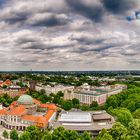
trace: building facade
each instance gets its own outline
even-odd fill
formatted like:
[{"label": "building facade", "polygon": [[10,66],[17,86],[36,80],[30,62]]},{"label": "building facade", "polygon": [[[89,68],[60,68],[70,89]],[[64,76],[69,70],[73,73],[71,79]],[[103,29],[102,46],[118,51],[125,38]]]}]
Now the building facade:
[{"label": "building facade", "polygon": [[46,86],[40,85],[36,85],[35,88],[36,91],[42,91],[40,90],[44,89],[47,95],[48,94],[54,93],[55,94],[59,92],[60,91],[62,91],[64,93],[73,92],[74,90],[74,86],[66,86],[60,85],[56,85],[52,87],[48,85]]},{"label": "building facade", "polygon": [[25,87],[21,88],[7,88],[3,89],[5,88],[0,88],[0,96],[5,95],[3,94],[7,94],[12,98],[16,96],[20,96],[26,93],[29,89]]},{"label": "building facade", "polygon": [[105,103],[107,98],[112,95],[117,94],[122,91],[122,90],[128,88],[124,85],[118,85],[118,84],[114,86],[109,86],[97,88],[95,88],[91,90],[87,89],[89,90],[79,90],[72,93],[73,92],[68,92],[64,94],[64,99],[67,100],[72,100],[74,98],[78,99],[81,102],[79,103],[86,104],[90,104],[94,101],[97,101],[98,104],[102,104]]},{"label": "building facade", "polygon": [[14,129],[21,130],[25,130],[25,128],[31,125],[34,125],[40,127],[41,129],[45,129],[51,125],[55,118],[57,109],[55,105],[53,104],[41,104],[40,101],[37,100],[32,98],[31,96],[27,95],[21,95],[18,100],[13,102],[10,106],[6,108],[2,108],[0,111],[0,124],[4,127],[8,129]]}]

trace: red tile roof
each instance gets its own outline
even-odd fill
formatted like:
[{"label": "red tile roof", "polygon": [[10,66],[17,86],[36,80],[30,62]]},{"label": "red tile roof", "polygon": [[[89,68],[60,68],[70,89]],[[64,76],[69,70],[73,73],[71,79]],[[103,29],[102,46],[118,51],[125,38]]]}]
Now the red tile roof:
[{"label": "red tile roof", "polygon": [[47,123],[47,119],[45,117],[41,116],[35,116],[29,115],[25,115],[21,117],[23,118],[21,119],[28,121],[30,121],[35,122],[33,123],[37,126],[45,127]]},{"label": "red tile roof", "polygon": [[4,114],[5,116],[5,114],[17,116],[21,116],[21,119],[29,121],[32,121],[33,122],[35,126],[44,127],[46,127],[46,123],[47,124],[49,120],[56,111],[57,110],[57,106],[54,104],[50,104],[48,103],[44,104],[40,104],[40,101],[39,101],[35,99],[33,99],[33,102],[39,106],[41,108],[47,108],[47,112],[46,112],[45,116],[39,116],[25,115],[27,111],[24,105],[17,105],[17,102],[16,101],[12,102],[10,106],[1,110],[0,111],[0,115]]},{"label": "red tile roof", "polygon": [[25,112],[26,114],[26,107],[25,109],[24,105],[20,105],[18,106],[13,108],[8,111],[7,114],[10,115],[20,116],[24,114]]},{"label": "red tile roof", "polygon": [[42,104],[38,107],[43,108],[47,108],[52,110],[56,110],[57,108],[58,107],[54,104],[45,103],[47,104]]},{"label": "red tile roof", "polygon": [[4,83],[4,84],[9,85],[11,84],[11,82],[8,78]]},{"label": "red tile roof", "polygon": [[45,117],[47,121],[48,122],[52,116],[56,111],[52,110],[48,110],[48,111],[45,115]]},{"label": "red tile roof", "polygon": [[4,108],[0,110],[0,115],[5,115],[7,111],[6,112],[6,108]]}]

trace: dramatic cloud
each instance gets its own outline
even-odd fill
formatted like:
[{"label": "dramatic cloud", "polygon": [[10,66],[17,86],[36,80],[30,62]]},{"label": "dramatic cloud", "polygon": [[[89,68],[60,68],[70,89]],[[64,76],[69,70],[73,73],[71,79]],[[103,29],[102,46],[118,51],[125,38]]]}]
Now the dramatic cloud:
[{"label": "dramatic cloud", "polygon": [[30,24],[34,26],[46,26],[44,27],[58,26],[68,24],[69,20],[67,16],[63,14],[56,15],[54,14],[50,14],[46,13],[48,14],[38,14],[33,17],[32,17],[28,20],[29,24]]},{"label": "dramatic cloud", "polygon": [[91,1],[77,0],[78,1],[72,0],[66,0],[68,4],[70,7],[71,11],[73,11],[73,10],[77,13],[82,15],[94,21],[99,22],[101,19],[104,11],[103,7],[99,1],[95,0],[96,1]]},{"label": "dramatic cloud", "polygon": [[128,10],[132,10],[138,6],[137,3],[138,5],[138,0],[101,0],[107,10],[115,14],[120,14],[130,11]]},{"label": "dramatic cloud", "polygon": [[133,69],[140,69],[140,58],[139,54],[140,50],[140,42],[139,38],[140,34],[140,0],[75,0],[59,0],[59,4],[54,0],[27,0],[29,1],[21,0],[0,0],[0,61],[1,65],[0,70],[31,70],[29,69],[38,70],[102,70]]}]

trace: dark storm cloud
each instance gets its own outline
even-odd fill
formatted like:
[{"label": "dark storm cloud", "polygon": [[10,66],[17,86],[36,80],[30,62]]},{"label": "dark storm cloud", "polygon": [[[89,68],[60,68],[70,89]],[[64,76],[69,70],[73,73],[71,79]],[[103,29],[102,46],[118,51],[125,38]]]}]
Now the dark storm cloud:
[{"label": "dark storm cloud", "polygon": [[70,11],[73,11],[81,15],[86,17],[87,18],[96,22],[100,22],[102,18],[104,11],[103,7],[100,5],[93,5],[95,4],[90,5],[86,5],[83,1],[79,0],[66,0],[66,1],[68,5],[72,10]]},{"label": "dark storm cloud", "polygon": [[27,14],[23,13],[24,14],[20,13],[14,13],[16,14],[11,14],[9,17],[5,17],[5,22],[9,23],[10,24],[23,23],[27,20],[28,16]]},{"label": "dark storm cloud", "polygon": [[109,11],[115,14],[121,14],[126,12],[136,7],[137,6],[137,2],[136,1],[138,0],[101,0],[101,1],[106,9],[108,10],[106,11]]},{"label": "dark storm cloud", "polygon": [[98,3],[98,5],[96,1],[90,4],[86,4],[87,1],[81,0],[75,1],[77,0],[66,0],[66,1],[68,5],[72,11],[85,17],[93,21],[97,22],[101,22],[106,12],[111,12],[113,14],[125,14],[127,12],[132,10],[133,9],[137,9],[139,2],[138,4],[138,0],[99,0]]},{"label": "dark storm cloud", "polygon": [[54,15],[48,18],[45,18],[41,20],[37,21],[34,23],[31,24],[34,26],[43,26],[50,27],[55,26],[59,26],[67,24],[69,21],[69,20],[64,18],[60,18]]}]

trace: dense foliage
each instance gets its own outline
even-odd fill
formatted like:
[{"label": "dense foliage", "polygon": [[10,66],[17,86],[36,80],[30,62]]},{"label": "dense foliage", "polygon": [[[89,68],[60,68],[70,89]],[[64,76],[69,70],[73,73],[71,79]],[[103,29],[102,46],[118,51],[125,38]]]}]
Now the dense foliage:
[{"label": "dense foliage", "polygon": [[17,131],[14,129],[10,131],[10,139],[13,140],[18,140],[19,136],[18,138],[18,134]]},{"label": "dense foliage", "polygon": [[134,118],[140,118],[139,114],[140,115],[139,111],[140,113],[140,85],[136,83],[132,83],[134,84],[129,84],[128,87],[128,89],[121,92],[121,93],[114,95],[110,96],[107,100],[105,104],[105,108],[110,112],[111,109],[122,108],[126,108],[132,113]]},{"label": "dense foliage", "polygon": [[103,129],[100,133],[97,138],[97,140],[140,140],[140,84],[138,83],[132,83],[128,85],[128,89],[116,95],[113,95],[108,98],[106,102],[105,106],[108,112],[114,116],[117,122],[114,125],[110,130],[107,130]]},{"label": "dense foliage", "polygon": [[109,130],[107,130],[103,129],[99,134],[97,138],[97,140],[140,140],[140,120],[134,119],[133,121],[129,122],[127,127],[126,127],[119,122],[115,123],[111,129]]},{"label": "dense foliage", "polygon": [[12,102],[18,99],[18,96],[17,96],[13,98],[12,98],[7,94],[2,95],[4,96],[0,96],[0,103],[2,103],[5,107],[9,106]]},{"label": "dense foliage", "polygon": [[43,131],[39,131],[41,130],[37,127],[33,126],[28,126],[30,127],[27,127],[25,131],[19,135],[17,134],[16,130],[12,130],[10,133],[10,135],[11,139],[15,140],[19,139],[17,140],[92,140],[92,138],[91,138],[89,133],[85,132],[82,134],[81,135],[79,134],[75,131],[71,131],[67,130],[62,127],[55,128],[53,132],[47,130]]}]

